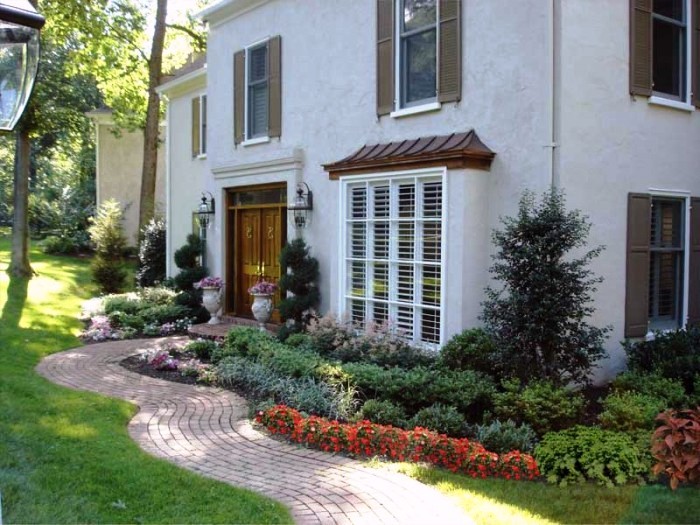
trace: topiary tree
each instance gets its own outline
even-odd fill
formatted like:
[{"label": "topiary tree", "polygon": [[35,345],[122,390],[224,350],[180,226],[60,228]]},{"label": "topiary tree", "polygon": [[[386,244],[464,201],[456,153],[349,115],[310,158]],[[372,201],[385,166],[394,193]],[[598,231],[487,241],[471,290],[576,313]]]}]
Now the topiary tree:
[{"label": "topiary tree", "polygon": [[123,212],[118,200],[108,200],[101,205],[95,217],[90,219],[89,234],[95,249],[95,254],[91,267],[94,281],[97,285],[101,293],[106,294],[123,292],[125,287],[127,274],[123,261],[123,254],[126,247],[126,239],[123,232]]},{"label": "topiary tree", "polygon": [[[314,310],[320,302],[320,293],[317,286],[317,282],[319,275],[319,265],[317,260],[310,255],[310,249],[303,239],[299,238],[286,245],[280,254],[280,264],[283,272],[279,282],[282,298],[278,307],[281,319],[285,323],[278,335],[283,340],[292,333],[301,332],[308,323]],[[287,292],[291,292],[291,296],[287,297]]]},{"label": "topiary tree", "polygon": [[578,257],[571,256],[571,250],[584,248],[591,224],[578,210],[566,212],[564,195],[557,189],[544,193],[541,203],[537,203],[532,192],[525,192],[520,201],[517,217],[502,219],[504,229],[494,231],[492,238],[497,250],[490,272],[503,286],[498,289],[487,286],[482,318],[495,340],[500,368],[507,374],[521,379],[524,384],[533,379],[548,380],[560,385],[570,382],[586,382],[595,362],[606,354],[602,346],[610,327],[598,328],[588,324],[588,318],[593,314],[592,297],[602,279],[594,276],[588,265],[604,248],[599,246]]},{"label": "topiary tree", "polygon": [[174,252],[174,256],[175,264],[181,271],[172,279],[176,289],[180,292],[176,298],[176,303],[189,308],[198,321],[203,322],[209,319],[209,315],[206,309],[201,305],[202,295],[201,290],[194,288],[194,284],[208,275],[208,270],[199,264],[199,258],[203,245],[199,236],[195,234],[190,234],[187,238],[187,243]]},{"label": "topiary tree", "polygon": [[146,226],[142,229],[141,234],[142,239],[139,248],[139,263],[136,275],[136,279],[138,287],[147,287],[162,283],[165,279],[166,275],[166,225],[164,220],[160,218],[152,218]]}]

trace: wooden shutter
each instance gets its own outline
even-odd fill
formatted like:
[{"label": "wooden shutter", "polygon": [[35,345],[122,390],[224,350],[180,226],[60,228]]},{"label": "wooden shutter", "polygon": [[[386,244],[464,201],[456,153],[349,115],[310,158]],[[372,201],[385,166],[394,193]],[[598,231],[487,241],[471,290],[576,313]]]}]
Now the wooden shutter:
[{"label": "wooden shutter", "polygon": [[240,51],[234,54],[234,73],[233,77],[234,93],[234,143],[238,144],[244,141],[245,137],[245,70],[245,51]]},{"label": "wooden shutter", "polygon": [[691,72],[692,78],[691,82],[692,98],[692,103],[698,108],[700,108],[700,0],[693,0],[691,4],[692,13],[691,14],[692,25],[691,54]]},{"label": "wooden shutter", "polygon": [[652,0],[630,0],[630,94],[650,96],[652,92]]},{"label": "wooden shutter", "polygon": [[439,69],[438,84],[438,102],[444,102],[460,101],[461,97],[461,82],[462,62],[461,39],[461,0],[440,0],[439,17],[439,54],[438,65]]},{"label": "wooden shutter", "polygon": [[700,325],[700,197],[691,197],[690,221],[689,272],[688,295],[688,326]]},{"label": "wooden shutter", "polygon": [[282,101],[281,92],[281,36],[275,36],[269,40],[268,45],[269,68],[268,107],[268,137],[280,137],[281,133],[281,105]]},{"label": "wooden shutter", "polygon": [[630,193],[628,197],[627,224],[627,259],[626,282],[625,337],[643,337],[648,331],[649,275],[650,253],[651,203],[651,195]]},{"label": "wooden shutter", "polygon": [[200,121],[201,117],[200,108],[200,101],[199,97],[194,97],[191,102],[192,106],[191,110],[192,118],[191,142],[192,146],[192,158],[197,157],[200,153],[201,144],[200,129]]},{"label": "wooden shutter", "polygon": [[394,57],[394,8],[395,0],[376,0],[377,18],[377,116],[389,114],[393,111],[395,90],[394,83],[395,70]]}]

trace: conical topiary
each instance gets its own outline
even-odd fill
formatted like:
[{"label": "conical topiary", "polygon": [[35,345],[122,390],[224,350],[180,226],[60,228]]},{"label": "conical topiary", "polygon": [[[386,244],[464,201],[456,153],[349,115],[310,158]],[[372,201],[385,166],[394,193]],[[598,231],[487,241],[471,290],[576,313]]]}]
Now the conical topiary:
[{"label": "conical topiary", "polygon": [[[292,333],[299,332],[303,330],[320,301],[320,294],[317,284],[319,273],[319,265],[317,260],[310,255],[310,249],[303,239],[295,239],[284,247],[280,255],[280,263],[283,273],[279,282],[281,293],[283,298],[278,307],[282,321],[286,323],[279,332],[279,337],[283,340]],[[287,292],[293,294],[287,298]]]}]

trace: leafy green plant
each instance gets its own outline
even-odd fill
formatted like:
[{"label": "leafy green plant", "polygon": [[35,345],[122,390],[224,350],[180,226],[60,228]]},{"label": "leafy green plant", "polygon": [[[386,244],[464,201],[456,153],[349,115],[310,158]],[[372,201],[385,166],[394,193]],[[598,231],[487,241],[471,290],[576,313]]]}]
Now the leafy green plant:
[{"label": "leafy green plant", "polygon": [[119,293],[125,289],[127,273],[123,261],[123,255],[126,244],[126,239],[123,232],[123,213],[120,204],[115,200],[108,200],[101,205],[95,217],[91,219],[91,225],[89,229],[90,238],[95,248],[95,255],[92,265],[93,279],[102,293]]},{"label": "leafy green plant", "polygon": [[631,437],[624,433],[602,429],[595,427],[577,426],[566,430],[548,433],[535,448],[535,457],[542,473],[549,482],[564,486],[570,483],[580,483],[588,480],[610,487],[631,482],[641,482],[646,471],[642,453],[635,445]]},{"label": "leafy green plant", "polygon": [[451,338],[446,345],[441,348],[437,365],[447,369],[460,370],[475,370],[493,376],[496,372],[496,347],[491,336],[481,328],[473,328],[465,330]]},{"label": "leafy green plant", "polygon": [[131,294],[108,295],[103,300],[103,305],[104,313],[108,315],[114,312],[122,312],[128,314],[137,314],[144,306],[136,294],[129,293]]},{"label": "leafy green plant", "polygon": [[516,379],[502,382],[504,391],[494,395],[494,412],[500,419],[511,419],[519,423],[527,423],[541,436],[548,432],[567,428],[579,420],[585,406],[585,400],[582,394],[575,392],[564,387],[559,387],[549,381],[534,381],[523,388],[519,380]]},{"label": "leafy green plant", "polygon": [[592,296],[602,279],[594,276],[588,265],[603,251],[601,246],[572,258],[572,253],[585,248],[591,222],[578,211],[566,211],[564,196],[559,190],[552,190],[544,194],[541,202],[536,204],[534,195],[528,191],[521,197],[517,217],[503,219],[503,229],[494,231],[492,237],[497,250],[490,273],[502,285],[497,288],[487,287],[482,317],[487,331],[493,336],[499,353],[499,366],[506,375],[516,377],[525,383],[534,379],[544,379],[562,385],[572,382],[586,382],[597,361],[606,354],[603,346],[609,327],[599,328],[587,323],[594,310],[591,304]]},{"label": "leafy green plant", "polygon": [[165,323],[171,323],[188,316],[189,311],[186,307],[175,304],[166,304],[160,305],[151,306],[140,311],[139,315],[146,324],[156,324],[161,325]]},{"label": "leafy green plant", "polygon": [[[329,356],[333,355],[337,358],[344,361],[360,361],[360,356],[356,355],[357,349],[351,343],[356,331],[348,320],[338,318],[332,314],[328,314],[322,317],[314,317],[309,320],[307,331],[310,344],[314,351],[323,356]],[[344,359],[338,350],[338,348],[350,348],[353,353],[350,357]]]},{"label": "leafy green plant", "polygon": [[212,362],[216,363],[223,358],[228,356],[255,357],[259,354],[263,346],[267,346],[276,343],[275,339],[268,333],[252,327],[234,327],[228,333],[222,347],[217,349],[212,355]]},{"label": "leafy green plant", "polygon": [[210,315],[201,304],[202,298],[202,291],[194,287],[194,284],[203,278],[208,275],[208,270],[199,264],[199,258],[203,247],[201,239],[195,234],[188,235],[186,244],[175,251],[174,256],[175,264],[181,270],[173,279],[173,283],[177,291],[180,292],[176,298],[176,303],[189,308],[192,316],[197,318],[198,321],[203,322],[209,319]]},{"label": "leafy green plant", "polygon": [[401,428],[405,428],[408,425],[406,412],[401,406],[386,400],[368,399],[362,406],[358,414],[358,419],[364,420],[368,420],[374,423],[385,425],[390,425]]},{"label": "leafy green plant", "polygon": [[280,264],[282,272],[279,282],[282,299],[278,306],[281,319],[284,323],[279,338],[283,341],[290,333],[301,332],[308,323],[320,301],[320,294],[317,283],[319,276],[319,265],[317,260],[310,255],[310,249],[302,238],[298,238],[285,245],[280,254]]},{"label": "leafy green plant", "polygon": [[471,434],[474,439],[480,443],[488,450],[498,453],[503,453],[515,450],[528,453],[532,452],[537,441],[537,437],[535,431],[527,424],[518,425],[513,420],[509,419],[503,422],[496,420],[484,425],[475,425],[472,429]]},{"label": "leafy green plant", "polygon": [[666,404],[665,408],[671,407],[678,408],[682,407],[686,402],[687,398],[685,389],[680,381],[664,377],[656,373],[636,372],[628,371],[619,375],[613,380],[612,385],[615,392],[634,392],[660,399],[665,400]]},{"label": "leafy green plant", "polygon": [[465,421],[464,417],[453,407],[436,403],[428,407],[424,408],[418,411],[410,420],[408,424],[411,428],[418,427],[425,428],[439,433],[454,437],[462,437],[464,433]]},{"label": "leafy green plant", "polygon": [[620,392],[609,395],[602,402],[603,411],[599,416],[599,420],[602,427],[606,429],[628,432],[647,429],[651,430],[654,426],[654,421],[658,413],[666,407],[666,400],[645,394],[634,392]]},{"label": "leafy green plant", "polygon": [[138,268],[136,275],[136,279],[138,287],[147,287],[156,285],[161,283],[165,280],[166,274],[166,225],[165,220],[153,217],[141,231],[141,241],[139,245],[139,252],[138,257],[139,261]]},{"label": "leafy green plant", "polygon": [[652,454],[657,461],[653,468],[653,472],[657,475],[663,472],[669,477],[670,487],[675,490],[680,483],[700,483],[700,405],[696,408],[678,411],[671,410],[663,412],[658,416],[658,420],[662,423],[653,434]]},{"label": "leafy green plant", "polygon": [[207,360],[211,360],[212,354],[220,347],[215,341],[203,339],[196,339],[198,340],[191,341],[184,347],[184,351],[193,353],[198,359]]}]

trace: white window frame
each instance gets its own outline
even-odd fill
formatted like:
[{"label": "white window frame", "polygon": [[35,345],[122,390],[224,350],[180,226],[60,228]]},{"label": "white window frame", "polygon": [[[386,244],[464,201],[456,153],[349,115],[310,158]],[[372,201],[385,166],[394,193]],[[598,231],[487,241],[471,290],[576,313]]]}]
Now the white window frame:
[{"label": "white window frame", "polygon": [[244,93],[244,139],[241,146],[249,146],[269,142],[269,122],[266,134],[255,137],[250,137],[250,116],[249,91],[250,51],[263,45],[267,47],[268,59],[267,67],[268,79],[268,94],[269,92],[269,45],[270,37],[266,37],[249,45],[244,48],[245,52]]},{"label": "white window frame", "polygon": [[[416,336],[420,331],[416,329],[420,322],[419,316],[413,316],[413,337],[410,344],[428,349],[436,350],[446,342],[446,321],[447,263],[446,259],[448,242],[448,208],[447,201],[448,197],[447,172],[446,168],[431,168],[418,170],[400,171],[363,175],[353,175],[340,178],[339,220],[339,272],[338,311],[341,316],[349,316],[347,301],[351,297],[348,293],[348,232],[347,223],[349,188],[363,182],[368,185],[381,181],[391,183],[402,180],[439,179],[442,185],[441,219],[440,274],[441,278],[440,287],[440,328],[439,343],[428,343],[416,340]],[[421,281],[417,278],[415,282],[413,307],[422,308],[423,304],[416,302],[417,292]],[[390,294],[397,284],[392,281],[391,263],[395,261],[390,257],[387,261],[389,265]],[[370,273],[366,273],[365,291],[371,290]],[[393,253],[391,233],[389,253]],[[366,305],[370,303],[369,297],[365,296]],[[414,216],[414,220],[418,220],[419,216]],[[366,254],[366,260],[371,258]],[[367,235],[371,235],[368,228]],[[414,264],[417,259],[412,259]],[[396,321],[390,318],[391,322]]]},{"label": "white window frame", "polygon": [[683,296],[680,328],[686,328],[688,323],[689,285],[690,243],[690,225],[691,201],[690,192],[683,190],[677,190],[650,188],[649,193],[652,203],[654,198],[666,198],[678,200],[684,202],[684,234],[683,277],[683,283],[682,290]]},{"label": "white window frame", "polygon": [[[693,15],[692,10],[691,0],[684,0],[685,28],[685,82],[684,97],[677,97],[673,95],[653,90],[652,95],[648,99],[649,104],[669,107],[686,111],[694,111],[695,109],[691,102],[692,92],[692,65],[693,61],[692,38],[693,27],[692,26],[692,19]],[[664,18],[652,12],[652,26],[654,18]],[[652,54],[654,45],[652,36]]]},{"label": "white window frame", "polygon": [[389,115],[396,118],[426,112],[435,111],[441,108],[441,104],[438,100],[439,86],[439,76],[440,20],[440,1],[436,0],[436,74],[435,95],[434,97],[415,102],[407,105],[403,105],[402,96],[402,81],[403,77],[401,56],[402,52],[401,29],[403,17],[403,13],[402,8],[404,0],[395,0],[395,11],[394,28],[396,36],[394,50],[394,85],[395,89],[394,98],[394,111]]},{"label": "white window frame", "polygon": [[206,136],[207,120],[206,110],[207,102],[207,94],[205,93],[197,96],[199,107],[199,121],[198,125],[199,129],[199,151],[196,159],[204,159],[207,155],[207,140]]}]

